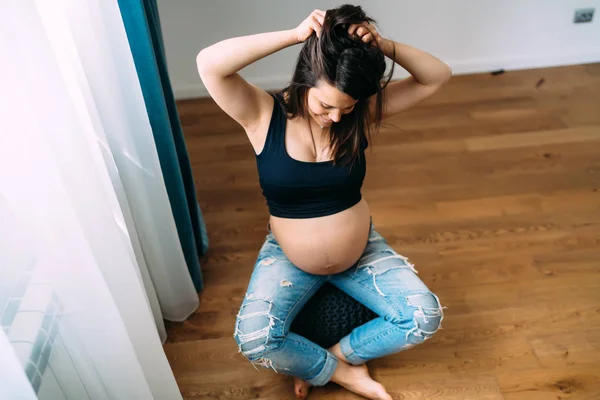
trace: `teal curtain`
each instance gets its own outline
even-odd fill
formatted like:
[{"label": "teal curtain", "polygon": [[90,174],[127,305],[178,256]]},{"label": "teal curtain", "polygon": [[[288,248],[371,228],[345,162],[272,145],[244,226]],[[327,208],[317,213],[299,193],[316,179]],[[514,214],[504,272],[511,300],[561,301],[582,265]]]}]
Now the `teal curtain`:
[{"label": "teal curtain", "polygon": [[156,0],[118,0],[129,43],[133,56],[149,117],[168,194],[182,247],[191,276],[197,291],[201,291],[203,284],[199,258],[208,250],[208,239],[201,211],[197,201],[191,168],[168,74],[159,17]]}]

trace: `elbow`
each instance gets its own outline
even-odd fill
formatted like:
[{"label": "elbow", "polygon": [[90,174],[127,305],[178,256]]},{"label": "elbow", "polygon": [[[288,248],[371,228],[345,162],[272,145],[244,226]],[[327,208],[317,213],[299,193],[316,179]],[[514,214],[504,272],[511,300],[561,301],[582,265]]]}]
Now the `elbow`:
[{"label": "elbow", "polygon": [[452,76],[452,71],[451,67],[447,64],[443,62],[441,64],[441,68],[439,74],[439,83],[438,83],[440,86],[445,84],[449,81]]},{"label": "elbow", "polygon": [[210,47],[202,50],[197,54],[196,59],[196,63],[198,72],[201,78],[203,79],[209,76],[215,75],[219,75],[219,71],[217,63],[215,61],[214,52],[211,51]]},{"label": "elbow", "polygon": [[426,78],[421,81],[419,81],[422,85],[437,88],[439,88],[444,85],[449,81],[452,76],[452,71],[449,65],[441,61],[434,67],[433,67]]},{"label": "elbow", "polygon": [[435,74],[431,81],[426,85],[434,87],[438,89],[443,86],[449,81],[452,76],[452,71],[450,67],[446,64],[442,62],[439,69]]},{"label": "elbow", "polygon": [[206,53],[206,49],[203,49],[197,54],[196,59],[196,63],[198,71],[201,77],[206,74],[209,67],[208,59]]}]

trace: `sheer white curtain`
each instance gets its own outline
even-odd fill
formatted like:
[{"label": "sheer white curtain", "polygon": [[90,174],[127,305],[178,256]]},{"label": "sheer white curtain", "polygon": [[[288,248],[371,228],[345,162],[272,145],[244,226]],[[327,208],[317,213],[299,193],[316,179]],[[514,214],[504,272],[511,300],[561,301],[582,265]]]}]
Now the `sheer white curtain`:
[{"label": "sheer white curtain", "polygon": [[116,0],[21,0],[0,4],[0,46],[3,56],[0,68],[0,316],[0,398],[15,399],[182,399],[160,343],[166,337],[162,318],[180,320],[186,318],[199,304],[182,254],[135,69]]}]

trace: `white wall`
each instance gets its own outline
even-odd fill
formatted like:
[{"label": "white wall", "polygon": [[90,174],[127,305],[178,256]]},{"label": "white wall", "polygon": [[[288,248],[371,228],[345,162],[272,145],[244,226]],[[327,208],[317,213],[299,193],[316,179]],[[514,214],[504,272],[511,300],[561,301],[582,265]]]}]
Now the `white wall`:
[{"label": "white wall", "polygon": [[[497,69],[520,69],[600,61],[600,0],[373,0],[352,2],[362,5],[379,23],[382,33],[386,36],[426,50],[439,57],[451,65],[455,73],[484,72]],[[171,80],[177,97],[182,98],[207,95],[195,69],[195,56],[200,49],[225,38],[261,32],[293,28],[315,8],[327,9],[340,5],[343,1],[315,0],[294,1],[290,0],[158,0],[160,14]],[[295,46],[251,65],[242,72],[246,78],[266,89],[282,88],[290,78],[299,46]],[[598,10],[592,23],[572,24],[574,9],[594,6]],[[406,74],[399,68],[399,76]]]}]

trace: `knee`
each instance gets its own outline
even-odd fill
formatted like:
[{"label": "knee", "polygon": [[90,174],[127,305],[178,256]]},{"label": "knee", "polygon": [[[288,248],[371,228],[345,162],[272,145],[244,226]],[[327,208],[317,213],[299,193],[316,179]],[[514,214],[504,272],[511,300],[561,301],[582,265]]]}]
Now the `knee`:
[{"label": "knee", "polygon": [[234,336],[240,352],[251,361],[255,361],[263,358],[266,352],[270,352],[276,349],[281,345],[283,338],[280,332],[283,326],[282,322],[271,313],[272,307],[272,302],[268,300],[255,299],[249,300],[247,298],[242,306],[236,320]]},{"label": "knee", "polygon": [[423,342],[431,337],[440,329],[443,318],[443,309],[436,295],[430,292],[406,296],[407,301],[409,308],[412,312],[412,318],[409,324],[410,328],[406,334],[406,342],[410,344],[418,344]]}]

